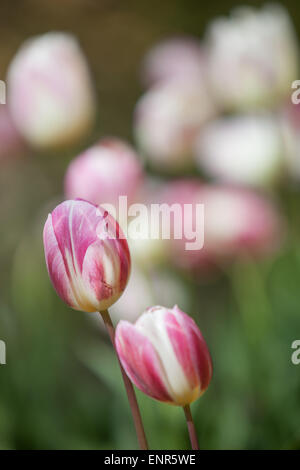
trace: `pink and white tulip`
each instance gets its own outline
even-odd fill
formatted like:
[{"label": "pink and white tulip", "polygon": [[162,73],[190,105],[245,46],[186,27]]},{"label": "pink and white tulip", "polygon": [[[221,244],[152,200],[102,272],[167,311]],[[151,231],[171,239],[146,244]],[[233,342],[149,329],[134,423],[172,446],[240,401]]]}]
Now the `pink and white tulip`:
[{"label": "pink and white tulip", "polygon": [[49,216],[45,224],[43,237],[46,261],[50,278],[57,293],[68,305],[77,310],[89,312],[102,311],[108,308],[120,297],[126,286],[130,272],[130,256],[127,242],[118,224],[107,211],[88,202],[80,200],[68,200],[58,205]]},{"label": "pink and white tulip", "polygon": [[147,53],[142,65],[142,80],[147,85],[152,85],[167,80],[180,78],[187,79],[191,77],[199,77],[200,81],[206,73],[206,54],[200,42],[197,38],[187,36],[170,38],[156,45]]},{"label": "pink and white tulip", "polygon": [[171,80],[155,86],[148,91],[138,102],[135,111],[134,130],[138,146],[141,152],[154,167],[172,172],[176,172],[193,166],[193,148],[195,140],[203,124],[209,120],[215,113],[215,108],[207,90],[206,84],[193,77],[192,78]]},{"label": "pink and white tulip", "polygon": [[137,196],[143,177],[142,165],[135,151],[126,143],[116,138],[103,138],[95,145],[86,150],[71,162],[67,170],[65,178],[65,193],[67,198],[83,198],[95,204],[112,204],[117,208],[119,196],[127,196],[129,204],[133,202]]},{"label": "pink and white tulip", "polygon": [[116,329],[116,348],[121,362],[127,374],[132,381],[141,391],[155,399],[175,405],[182,406],[190,404],[203,394],[210,382],[212,375],[212,362],[207,345],[199,329],[193,319],[183,312],[176,306],[169,308],[158,306],[146,310],[134,324],[121,320]]},{"label": "pink and white tulip", "polygon": [[273,106],[279,103],[291,94],[290,89],[292,81],[297,78],[299,66],[299,53],[296,35],[291,19],[286,9],[279,5],[267,5],[260,10],[249,7],[240,7],[235,9],[229,18],[218,18],[209,25],[207,36],[209,63],[211,82],[220,103],[230,109],[242,109],[259,106]]},{"label": "pink and white tulip", "polygon": [[69,34],[53,32],[27,40],[20,48],[9,67],[7,80],[8,86],[8,101],[14,122],[20,132],[32,146],[40,148],[57,147],[75,143],[88,132],[94,120],[95,110],[94,92],[87,63],[75,37]]},{"label": "pink and white tulip", "polygon": [[284,160],[283,141],[280,127],[275,115],[265,114],[245,114],[217,119],[206,125],[199,134],[196,140],[195,147],[196,158],[199,168],[203,170],[210,176],[218,181],[257,187],[267,187],[277,182],[283,174]]}]

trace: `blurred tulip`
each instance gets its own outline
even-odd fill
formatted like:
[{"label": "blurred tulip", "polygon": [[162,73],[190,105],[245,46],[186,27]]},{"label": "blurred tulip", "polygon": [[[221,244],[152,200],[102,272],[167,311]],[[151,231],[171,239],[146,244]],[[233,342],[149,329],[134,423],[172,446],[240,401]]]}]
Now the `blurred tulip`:
[{"label": "blurred tulip", "polygon": [[195,138],[204,123],[214,115],[215,109],[204,84],[194,78],[169,81],[156,86],[148,91],[137,104],[135,112],[134,131],[138,145],[142,153],[148,158],[152,165],[164,170],[177,171],[191,167],[193,163],[192,153]]},{"label": "blurred tulip", "polygon": [[282,175],[282,170],[284,166],[283,145],[282,137],[278,123],[274,117],[269,115],[240,115],[238,116],[221,118],[210,123],[201,131],[196,141],[195,150],[199,167],[205,171],[208,175],[220,181],[263,187],[268,186],[277,181]]},{"label": "blurred tulip", "polygon": [[206,54],[200,42],[196,38],[188,37],[177,37],[168,39],[156,45],[147,53],[142,66],[142,81],[148,86],[167,80],[177,78],[189,79],[191,77],[198,77],[202,79],[206,72]]},{"label": "blurred tulip", "polygon": [[268,5],[259,11],[249,7],[241,7],[233,11],[230,18],[223,18],[213,21],[208,30],[208,51],[211,82],[219,101],[227,108],[234,108],[243,109],[253,106],[273,106],[290,95],[291,82],[297,78],[299,65],[297,41],[292,23],[286,10],[281,5]]},{"label": "blurred tulip", "polygon": [[97,205],[107,203],[112,204],[118,208],[118,200],[119,196],[127,196],[128,200],[128,204],[132,203],[135,199],[143,177],[142,167],[137,155],[130,146],[118,139],[114,138],[106,138],[100,140],[97,144],[85,151],[71,162],[67,170],[65,178],[65,191],[66,197],[70,199],[77,198],[83,198]]},{"label": "blurred tulip", "polygon": [[44,247],[47,266],[50,278],[59,296],[74,309],[89,312],[102,311],[108,308],[120,297],[126,286],[130,271],[130,256],[127,242],[117,222],[104,209],[96,207],[88,202],[79,200],[62,202],[48,217],[44,229]]},{"label": "blurred tulip", "polygon": [[75,143],[88,132],[93,121],[95,112],[94,93],[88,68],[85,58],[75,38],[71,35],[63,33],[49,33],[26,41],[15,56],[9,68],[8,75],[8,101],[14,122],[20,132],[28,141],[31,145],[40,148],[57,147]]},{"label": "blurred tulip", "polygon": [[0,160],[8,158],[17,156],[26,152],[27,149],[25,143],[16,128],[13,122],[7,106],[6,104],[1,104],[0,107]]},{"label": "blurred tulip", "polygon": [[202,188],[201,199],[204,205],[205,211],[205,249],[210,253],[216,256],[221,255],[227,256],[238,255],[244,252],[249,252],[255,255],[261,255],[272,253],[278,246],[281,236],[281,218],[272,203],[266,198],[251,191],[240,188],[221,186],[211,186],[207,185]]},{"label": "blurred tulip", "polygon": [[280,241],[282,233],[281,218],[273,205],[268,199],[261,196],[252,191],[236,187],[201,184],[195,180],[180,180],[167,184],[161,198],[171,204],[180,204],[183,209],[185,204],[192,204],[193,209],[190,214],[190,221],[185,218],[174,220],[172,232],[178,231],[178,223],[183,234],[185,234],[184,223],[189,222],[191,226],[195,227],[195,218],[196,204],[204,204],[204,247],[199,250],[186,250],[186,244],[189,239],[185,236],[181,239],[176,239],[172,237],[170,246],[172,254],[171,258],[175,264],[185,269],[209,268],[224,260],[240,255],[244,252],[250,252],[255,255],[261,255],[271,253],[276,249]]},{"label": "blurred tulip", "polygon": [[158,306],[151,308],[144,312],[134,325],[124,321],[119,322],[116,331],[116,348],[122,364],[127,374],[134,384],[144,393],[158,400],[180,406],[184,406],[194,401],[204,393],[210,382],[212,374],[212,363],[208,349],[200,331],[193,319],[183,312],[176,306],[171,309]]}]

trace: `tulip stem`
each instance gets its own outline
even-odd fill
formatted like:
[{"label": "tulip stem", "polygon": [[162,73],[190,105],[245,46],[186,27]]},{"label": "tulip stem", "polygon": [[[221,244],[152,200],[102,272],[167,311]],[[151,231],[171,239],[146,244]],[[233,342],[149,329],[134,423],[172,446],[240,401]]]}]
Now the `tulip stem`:
[{"label": "tulip stem", "polygon": [[[131,382],[124,370],[118,358],[119,363],[123,379],[127,395],[133,418],[134,423],[139,444],[142,450],[147,450],[148,446],[143,424],[137,400],[136,395]],[[111,341],[117,355],[118,356],[115,346],[115,330],[111,319],[108,310],[100,312]]]},{"label": "tulip stem", "polygon": [[189,405],[187,405],[183,407],[187,423],[188,430],[191,444],[193,450],[199,450],[199,445],[196,430]]}]

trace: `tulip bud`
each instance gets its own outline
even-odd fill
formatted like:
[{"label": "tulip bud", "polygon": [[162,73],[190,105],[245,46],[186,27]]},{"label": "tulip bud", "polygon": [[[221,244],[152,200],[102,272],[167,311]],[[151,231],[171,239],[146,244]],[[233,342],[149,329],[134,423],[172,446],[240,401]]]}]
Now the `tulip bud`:
[{"label": "tulip bud", "polygon": [[176,306],[171,309],[158,306],[147,309],[134,324],[121,320],[116,329],[116,348],[121,362],[127,374],[132,381],[141,391],[155,399],[175,405],[182,406],[189,404],[202,395],[209,385],[212,375],[212,364],[209,352],[201,333],[193,319],[183,312]]},{"label": "tulip bud", "polygon": [[127,242],[118,224],[108,212],[85,201],[79,200],[69,200],[58,205],[48,217],[44,229],[44,247],[47,266],[50,278],[59,296],[72,308],[88,312],[102,311],[108,308],[120,297],[126,286],[130,271],[130,256]]},{"label": "tulip bud", "polygon": [[65,194],[68,199],[79,198],[85,199],[97,205],[107,203],[117,206],[119,196],[127,196],[129,205],[135,200],[142,178],[142,167],[137,155],[130,146],[118,139],[112,138],[106,138],[85,151],[71,162],[67,170],[65,178]]},{"label": "tulip bud", "polygon": [[165,82],[152,88],[141,98],[136,107],[134,129],[138,145],[142,153],[148,158],[152,165],[164,170],[175,172],[193,166],[193,149],[195,138],[204,123],[214,115],[215,111],[214,106],[208,94],[205,84],[198,80],[192,79],[180,79]]},{"label": "tulip bud", "polygon": [[220,181],[259,187],[267,187],[281,178],[284,165],[283,141],[280,128],[275,118],[269,115],[241,115],[239,116],[222,118],[209,123],[200,133],[195,144],[195,151],[199,167],[205,171],[208,175]]},{"label": "tulip bud", "polygon": [[207,36],[209,63],[211,82],[220,103],[230,109],[243,109],[258,106],[274,106],[290,95],[290,87],[293,80],[297,77],[299,64],[297,40],[294,29],[287,11],[281,5],[268,5],[259,11],[249,7],[242,7],[234,10],[229,18],[223,18],[213,21],[209,27]]},{"label": "tulip bud", "polygon": [[29,40],[24,43],[14,58],[9,68],[8,75],[8,101],[14,121],[19,131],[28,141],[32,145],[39,148],[59,147],[77,142],[89,130],[95,114],[94,95],[87,63],[75,38],[71,35],[63,33],[48,33]]},{"label": "tulip bud", "polygon": [[152,85],[164,81],[176,78],[181,78],[186,79],[193,76],[202,79],[206,72],[206,55],[197,38],[189,37],[177,37],[168,39],[156,45],[147,53],[142,66],[142,80],[147,85]]}]

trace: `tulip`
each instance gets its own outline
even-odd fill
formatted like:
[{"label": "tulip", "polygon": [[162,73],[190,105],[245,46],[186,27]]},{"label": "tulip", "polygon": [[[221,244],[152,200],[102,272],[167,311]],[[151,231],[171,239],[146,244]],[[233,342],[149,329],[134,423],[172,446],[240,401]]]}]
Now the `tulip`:
[{"label": "tulip", "polygon": [[[86,201],[80,200],[69,200],[58,205],[48,217],[44,229],[44,243],[46,262],[50,278],[59,296],[72,308],[88,312],[99,311],[102,317],[113,346],[115,347],[114,332],[114,327],[107,309],[116,302],[125,289],[129,276],[131,262],[127,242],[118,224],[107,211]],[[138,439],[142,449],[147,449],[147,442],[139,409],[132,385],[121,366],[123,379],[132,412]]]},{"label": "tulip", "polygon": [[156,45],[147,53],[142,65],[142,81],[148,86],[164,81],[176,78],[181,78],[185,79],[192,76],[197,77],[202,80],[206,72],[206,55],[204,50],[197,38],[189,37],[174,37],[166,40]]},{"label": "tulip", "polygon": [[[202,204],[204,208],[204,244],[201,250],[186,250],[186,242],[189,241],[185,236],[180,239],[176,239],[172,236],[170,246],[172,254],[171,258],[175,264],[182,268],[195,270],[199,268],[209,268],[223,261],[231,260],[245,252],[250,253],[254,256],[266,256],[273,253],[279,246],[282,236],[282,220],[276,207],[271,200],[251,190],[227,185],[201,184],[198,180],[177,180],[166,185],[165,189],[162,195],[163,200],[171,204],[180,204],[184,211],[184,204],[192,204],[190,225],[195,225],[195,210],[196,204]],[[184,235],[184,218],[174,220],[171,234],[178,231],[178,224],[182,225],[182,231]]]},{"label": "tulip", "polygon": [[192,318],[185,314],[176,305],[171,309],[158,306],[146,310],[134,324],[124,321],[120,321],[116,330],[116,348],[121,362],[127,374],[132,381],[142,392],[160,401],[180,406],[188,405],[202,395],[209,385],[212,374],[212,363],[208,349],[200,331]]},{"label": "tulip", "polygon": [[58,205],[48,217],[44,229],[44,247],[47,266],[50,278],[59,296],[72,308],[88,312],[98,311],[102,312],[112,305],[121,295],[126,286],[130,271],[130,256],[127,242],[117,222],[103,208],[95,206],[88,202],[80,200],[69,200]]},{"label": "tulip", "polygon": [[211,186],[207,185],[202,188],[201,200],[204,204],[205,210],[205,249],[217,257],[231,257],[240,255],[244,252],[248,252],[255,256],[263,256],[273,253],[278,247],[282,233],[282,221],[276,208],[272,201],[265,197],[249,190],[227,186]]},{"label": "tulip", "polygon": [[129,205],[135,200],[142,181],[142,167],[138,157],[133,149],[123,141],[115,138],[107,138],[101,140],[95,145],[85,151],[71,162],[67,170],[65,178],[65,193],[67,198],[83,198],[97,205],[107,203],[112,204],[117,207],[119,196],[127,196]]},{"label": "tulip", "polygon": [[90,128],[93,121],[95,112],[94,93],[88,68],[85,58],[75,38],[69,34],[52,32],[26,41],[21,47],[12,61],[8,71],[8,101],[14,122],[18,130],[31,145],[40,149],[63,146],[74,143],[84,136]]},{"label": "tulip", "polygon": [[205,85],[193,77],[189,79],[179,79],[168,81],[158,85],[151,89],[141,98],[136,107],[134,121],[134,131],[139,149],[154,167],[171,172],[177,172],[193,166],[193,148],[196,136],[204,123],[214,115],[215,109]]},{"label": "tulip", "polygon": [[283,143],[280,128],[275,118],[270,115],[245,115],[221,118],[210,123],[200,132],[195,144],[195,152],[199,168],[204,170],[208,175],[221,182],[233,183],[258,187],[266,187],[278,181],[282,174],[284,163]]},{"label": "tulip", "polygon": [[281,5],[267,5],[259,11],[249,7],[244,7],[234,10],[230,18],[223,18],[213,21],[208,29],[207,36],[210,76],[212,85],[219,102],[228,109],[242,109],[259,106],[274,106],[290,95],[290,87],[293,80],[297,79],[299,65],[297,40],[294,29],[287,11]]}]

